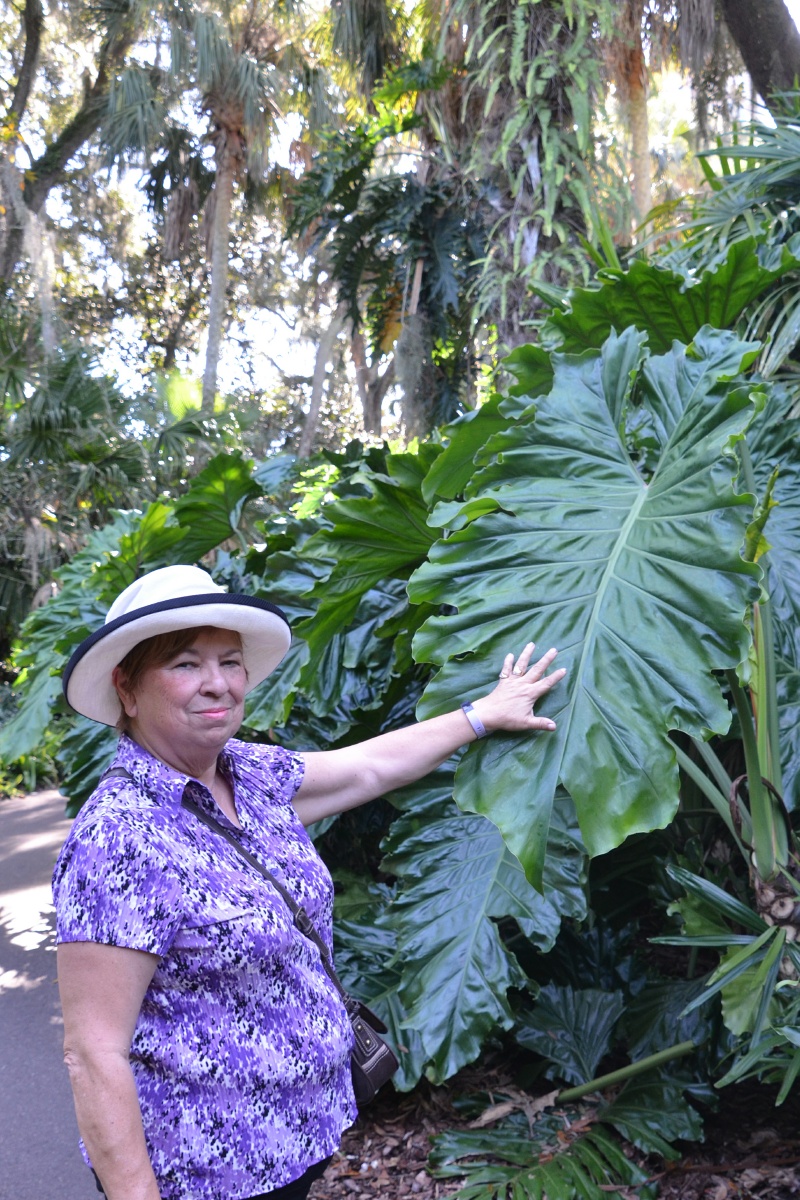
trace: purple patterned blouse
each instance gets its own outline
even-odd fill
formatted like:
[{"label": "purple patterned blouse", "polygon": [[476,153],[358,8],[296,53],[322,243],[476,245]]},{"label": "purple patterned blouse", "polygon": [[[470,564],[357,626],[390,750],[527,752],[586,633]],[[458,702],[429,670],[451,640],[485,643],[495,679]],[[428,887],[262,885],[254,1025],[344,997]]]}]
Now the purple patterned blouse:
[{"label": "purple patterned blouse", "polygon": [[[81,809],[55,866],[54,887],[58,942],[91,941],[150,952],[160,959],[143,1003],[132,1042],[131,1058],[151,1160],[163,1200],[242,1200],[287,1184],[336,1150],[342,1132],[357,1116],[348,1069],[352,1034],[345,1010],[324,970],[317,949],[294,928],[290,912],[275,890],[221,837],[180,806],[184,790],[221,823],[233,829],[204,785],[160,762],[124,735],[113,763],[134,777],[105,780]],[[331,945],[332,881],[290,803],[302,780],[303,758],[282,748],[230,741],[219,759],[234,788],[242,844],[287,886]]]}]

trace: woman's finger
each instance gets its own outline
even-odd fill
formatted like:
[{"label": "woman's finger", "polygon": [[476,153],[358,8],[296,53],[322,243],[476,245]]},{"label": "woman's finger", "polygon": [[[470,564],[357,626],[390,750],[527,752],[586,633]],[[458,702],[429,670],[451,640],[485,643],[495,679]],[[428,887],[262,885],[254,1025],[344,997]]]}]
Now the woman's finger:
[{"label": "woman's finger", "polygon": [[513,653],[509,653],[504,657],[503,665],[500,671],[499,676],[500,679],[507,678],[511,675],[514,663],[514,657]]},{"label": "woman's finger", "polygon": [[543,677],[548,668],[556,658],[558,651],[554,648],[550,648],[527,672],[527,676],[533,681],[537,681]]},{"label": "woman's finger", "polygon": [[567,673],[565,668],[559,668],[559,669],[537,680],[533,681],[536,688],[535,698],[537,699],[548,691],[563,678]]},{"label": "woman's finger", "polygon": [[524,675],[528,669],[528,665],[532,653],[535,648],[534,642],[529,642],[524,648],[513,668],[512,674],[519,676]]}]

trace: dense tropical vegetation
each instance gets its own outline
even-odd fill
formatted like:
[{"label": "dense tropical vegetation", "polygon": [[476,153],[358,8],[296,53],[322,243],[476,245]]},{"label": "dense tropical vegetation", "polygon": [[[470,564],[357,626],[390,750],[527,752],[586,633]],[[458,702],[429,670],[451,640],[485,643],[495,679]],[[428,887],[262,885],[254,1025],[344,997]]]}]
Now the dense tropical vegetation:
[{"label": "dense tropical vegetation", "polygon": [[[408,790],[313,830],[338,884],[338,961],[349,986],[385,1017],[400,1052],[399,1089],[446,1081],[491,1046],[515,1047],[522,1073],[493,1125],[439,1138],[430,1165],[441,1178],[466,1177],[462,1196],[601,1197],[608,1186],[644,1187],[645,1174],[620,1151],[620,1136],[644,1153],[675,1157],[680,1140],[697,1138],[717,1088],[756,1076],[783,1102],[800,1076],[800,739],[800,404],[797,384],[800,124],[784,75],[757,75],[736,2],[720,5],[729,24],[714,23],[714,4],[628,4],[622,33],[606,3],[457,3],[455,9],[332,5],[330,21],[295,7],[153,8],[102,8],[78,116],[34,93],[35,63],[61,84],[74,79],[54,43],[35,44],[49,22],[75,21],[28,2],[10,50],[3,187],[12,190],[16,156],[34,142],[17,207],[6,204],[0,579],[7,658],[0,754],[10,786],[56,775],[73,813],[90,793],[113,747],[113,734],[67,712],[58,675],[73,646],[102,619],[110,600],[144,569],[201,561],[226,586],[280,603],[295,629],[290,656],[249,698],[245,736],[299,747],[340,745],[452,707],[490,687],[504,653],[531,638],[558,646],[568,680],[544,705],[559,727],[551,738],[492,737]],[[653,176],[658,207],[643,213],[641,146],[614,126],[609,80],[633,127],[642,62],[677,61],[693,73],[699,137],[730,118],[721,39],[732,75],[740,53],[771,111],[761,123],[736,128],[693,161],[699,187],[691,197]],[[259,314],[277,309],[307,332],[317,351],[272,389],[240,374],[220,393],[225,338],[255,357]],[[120,193],[137,170],[151,215],[143,237]],[[293,169],[269,158],[279,112],[294,130]],[[58,191],[60,217],[44,220],[37,179]],[[185,372],[205,322],[210,332],[195,379]],[[763,21],[782,21],[784,5],[762,0]],[[477,1116],[491,1101],[477,1094],[462,1101]],[[794,60],[787,32],[780,71]]]}]

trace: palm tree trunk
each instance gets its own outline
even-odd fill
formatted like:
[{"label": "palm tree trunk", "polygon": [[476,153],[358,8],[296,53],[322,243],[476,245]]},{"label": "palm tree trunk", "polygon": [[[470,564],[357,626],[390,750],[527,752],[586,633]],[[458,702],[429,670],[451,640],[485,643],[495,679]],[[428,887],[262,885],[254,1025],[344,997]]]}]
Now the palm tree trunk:
[{"label": "palm tree trunk", "polygon": [[651,169],[647,104],[647,69],[644,54],[639,23],[632,23],[632,36],[621,57],[622,90],[628,127],[630,132],[632,153],[631,168],[633,199],[636,226],[641,225],[652,207]]},{"label": "palm tree trunk", "polygon": [[312,450],[322,404],[324,384],[327,372],[327,366],[334,344],[343,324],[343,315],[338,311],[332,316],[329,326],[322,334],[319,340],[312,383],[312,390],[309,408],[298,448],[298,457],[302,459],[310,456]]},{"label": "palm tree trunk", "polygon": [[208,338],[202,388],[201,416],[205,419],[213,418],[217,384],[217,374],[223,326],[227,309],[227,284],[228,280],[230,225],[235,167],[235,161],[227,145],[223,145],[219,154],[214,191],[215,204],[213,222],[211,262],[211,283],[208,319]]}]

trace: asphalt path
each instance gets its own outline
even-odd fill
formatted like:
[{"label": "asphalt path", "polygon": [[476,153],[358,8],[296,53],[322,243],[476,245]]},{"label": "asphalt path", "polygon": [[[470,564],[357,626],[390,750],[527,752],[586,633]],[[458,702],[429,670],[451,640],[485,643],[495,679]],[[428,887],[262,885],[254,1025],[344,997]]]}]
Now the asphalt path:
[{"label": "asphalt path", "polygon": [[62,1058],[63,1027],[57,989],[54,926],[50,887],[53,864],[71,824],[64,816],[64,798],[50,790],[19,799],[0,800],[0,1200],[99,1200],[94,1182],[77,1149],[77,1131],[68,1079]]}]

